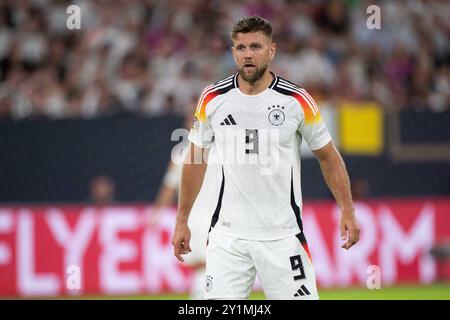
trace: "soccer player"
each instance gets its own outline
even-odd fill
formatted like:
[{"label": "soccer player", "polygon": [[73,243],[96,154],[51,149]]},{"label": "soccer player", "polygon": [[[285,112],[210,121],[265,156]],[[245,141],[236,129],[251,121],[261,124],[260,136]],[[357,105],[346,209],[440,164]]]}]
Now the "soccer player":
[{"label": "soccer player", "polygon": [[272,25],[263,18],[254,16],[242,18],[234,25],[231,36],[233,42],[232,53],[239,72],[205,88],[200,98],[195,114],[195,120],[189,136],[190,148],[183,167],[177,220],[173,238],[174,254],[182,262],[182,255],[190,251],[190,232],[187,222],[192,205],[201,186],[207,163],[204,159],[211,145],[215,145],[221,169],[220,189],[210,227],[206,256],[205,299],[246,299],[249,295],[257,273],[267,299],[318,299],[315,274],[302,224],[302,205],[300,175],[300,145],[303,138],[318,159],[324,177],[341,211],[340,228],[344,249],[350,249],[359,239],[359,227],[356,220],[350,189],[349,178],[342,158],[335,147],[312,97],[301,87],[272,73],[269,68],[276,51],[276,45],[272,40]]}]

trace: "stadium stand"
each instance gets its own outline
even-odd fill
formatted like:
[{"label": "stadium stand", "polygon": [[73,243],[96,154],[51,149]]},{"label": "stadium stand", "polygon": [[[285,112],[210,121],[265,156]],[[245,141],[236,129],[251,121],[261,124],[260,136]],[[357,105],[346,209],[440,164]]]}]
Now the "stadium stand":
[{"label": "stadium stand", "polygon": [[[44,202],[87,201],[89,180],[100,174],[112,175],[117,185],[117,195],[121,201],[153,200],[174,142],[170,142],[170,132],[181,125],[181,119],[206,84],[234,71],[227,31],[236,18],[245,14],[260,14],[273,20],[279,50],[274,70],[306,87],[323,107],[336,110],[336,140],[341,140],[341,150],[345,156],[351,177],[365,185],[363,194],[372,197],[443,195],[450,194],[450,146],[449,75],[448,16],[449,4],[444,1],[379,2],[383,13],[382,30],[370,30],[365,27],[366,1],[271,1],[229,2],[194,0],[172,1],[116,1],[113,6],[107,1],[75,1],[82,11],[81,30],[68,30],[65,23],[67,6],[72,2],[63,1],[2,1],[0,9],[0,166],[3,172],[0,182],[0,202]],[[312,159],[304,159],[303,170],[305,198],[326,198],[330,196],[321,179],[318,165]],[[343,107],[350,102],[355,105],[363,122],[360,127],[373,129],[349,137],[373,137],[373,142],[347,140],[343,132],[353,132],[356,121],[344,121],[344,113],[352,119],[357,116]],[[375,126],[370,115],[364,116],[362,106],[367,101],[374,102],[380,115]],[[358,146],[376,143],[369,153]]]}]

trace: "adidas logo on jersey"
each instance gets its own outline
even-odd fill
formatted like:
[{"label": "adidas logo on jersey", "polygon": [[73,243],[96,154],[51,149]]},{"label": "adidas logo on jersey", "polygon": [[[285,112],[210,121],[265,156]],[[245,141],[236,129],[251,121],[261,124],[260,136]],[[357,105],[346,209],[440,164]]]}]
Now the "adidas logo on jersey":
[{"label": "adidas logo on jersey", "polygon": [[306,285],[302,285],[297,291],[294,295],[294,297],[302,296],[306,295],[310,295],[310,293],[306,287],[304,286]]},{"label": "adidas logo on jersey", "polygon": [[236,125],[236,123],[234,119],[230,113],[220,124],[221,125]]}]

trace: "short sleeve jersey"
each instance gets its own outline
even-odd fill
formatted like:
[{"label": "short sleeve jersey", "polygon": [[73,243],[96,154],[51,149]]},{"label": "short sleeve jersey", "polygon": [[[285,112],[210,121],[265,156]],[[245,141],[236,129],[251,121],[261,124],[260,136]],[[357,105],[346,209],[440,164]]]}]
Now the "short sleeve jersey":
[{"label": "short sleeve jersey", "polygon": [[303,138],[312,150],[320,149],[330,142],[331,138],[314,100],[306,91],[295,84],[273,74],[273,81],[266,90],[256,95],[246,95],[238,88],[238,75],[234,74],[205,88],[199,100],[189,138],[191,142],[200,147],[207,148],[214,144],[216,148],[216,160],[221,168],[220,191],[217,198],[211,200],[216,202],[210,228],[217,232],[245,239],[258,240],[274,240],[298,234],[303,231],[302,222],[302,207],[300,165],[300,145]]}]

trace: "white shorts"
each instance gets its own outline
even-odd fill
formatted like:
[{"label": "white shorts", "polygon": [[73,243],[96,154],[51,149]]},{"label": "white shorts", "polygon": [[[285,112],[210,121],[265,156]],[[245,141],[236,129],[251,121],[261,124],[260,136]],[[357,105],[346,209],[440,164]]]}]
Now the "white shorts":
[{"label": "white shorts", "polygon": [[272,241],[257,241],[240,239],[216,233],[212,230],[210,234],[206,254],[206,260],[205,299],[248,299],[257,273],[266,297],[271,300],[280,299],[286,300],[295,299],[302,299],[315,300],[319,299],[317,290],[315,272],[302,234]]}]

